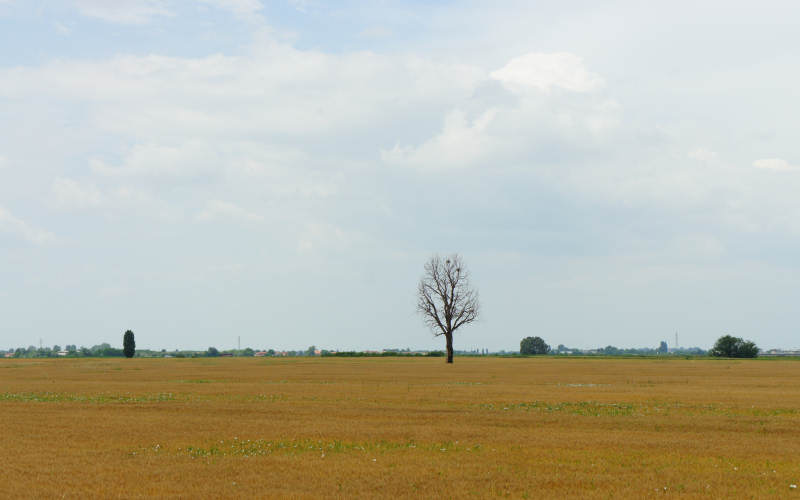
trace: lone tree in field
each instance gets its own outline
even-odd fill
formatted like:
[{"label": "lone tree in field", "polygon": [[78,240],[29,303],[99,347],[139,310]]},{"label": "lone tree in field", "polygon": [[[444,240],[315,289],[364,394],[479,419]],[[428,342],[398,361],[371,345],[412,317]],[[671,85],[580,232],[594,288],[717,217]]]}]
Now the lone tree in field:
[{"label": "lone tree in field", "polygon": [[123,353],[126,358],[132,358],[135,353],[135,343],[134,334],[131,330],[127,330],[124,334],[123,339]]},{"label": "lone tree in field", "polygon": [[754,358],[758,356],[758,348],[754,342],[750,341],[746,341],[741,338],[726,335],[719,338],[709,353],[711,356],[718,357],[745,358]]},{"label": "lone tree in field", "polygon": [[535,336],[537,337],[527,337],[522,340],[520,344],[520,354],[525,355],[537,355],[548,354],[550,351],[550,347],[541,337]]},{"label": "lone tree in field", "polygon": [[447,363],[453,363],[453,333],[462,326],[472,322],[477,318],[479,310],[478,292],[470,286],[469,274],[459,255],[454,254],[444,260],[438,256],[434,256],[424,265],[424,274],[419,283],[418,292],[417,310],[436,336],[444,335],[446,340]]}]

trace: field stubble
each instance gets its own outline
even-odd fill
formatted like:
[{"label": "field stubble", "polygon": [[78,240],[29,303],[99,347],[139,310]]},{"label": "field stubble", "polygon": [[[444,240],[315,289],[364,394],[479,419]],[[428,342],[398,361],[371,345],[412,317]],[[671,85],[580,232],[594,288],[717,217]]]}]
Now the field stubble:
[{"label": "field stubble", "polygon": [[0,496],[19,497],[255,496],[266,497],[440,496],[587,497],[680,495],[685,497],[794,496],[800,479],[800,363],[789,361],[459,358],[449,367],[439,359],[400,358],[246,359],[133,359],[3,360],[0,364]]}]

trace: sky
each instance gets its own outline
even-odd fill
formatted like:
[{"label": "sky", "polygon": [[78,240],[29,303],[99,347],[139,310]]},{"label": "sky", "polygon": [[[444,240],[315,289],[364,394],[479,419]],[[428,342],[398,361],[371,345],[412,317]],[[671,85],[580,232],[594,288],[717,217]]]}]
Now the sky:
[{"label": "sky", "polygon": [[517,350],[523,336],[540,336],[555,347],[657,347],[660,341],[707,348],[724,333],[751,339],[763,348],[799,347],[800,157],[796,139],[800,117],[800,4],[793,2],[480,1],[154,0],[0,0],[0,349],[40,344],[120,345],[124,330],[134,330],[138,348],[195,349],[244,347],[286,349],[444,348],[415,311],[416,287],[428,258],[457,252],[463,257],[482,300],[480,320],[455,333],[455,349]]}]

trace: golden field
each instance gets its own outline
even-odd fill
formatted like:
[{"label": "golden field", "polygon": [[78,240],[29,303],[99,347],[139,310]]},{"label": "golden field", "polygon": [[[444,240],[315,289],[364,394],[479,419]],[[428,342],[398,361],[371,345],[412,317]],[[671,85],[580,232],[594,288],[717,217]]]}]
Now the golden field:
[{"label": "golden field", "polygon": [[102,359],[0,360],[0,498],[166,497],[470,497],[561,498],[681,496],[686,497],[791,497],[799,495],[800,473],[800,363],[789,360],[743,360],[503,358],[457,358],[451,367],[441,358],[240,358],[142,359]]}]

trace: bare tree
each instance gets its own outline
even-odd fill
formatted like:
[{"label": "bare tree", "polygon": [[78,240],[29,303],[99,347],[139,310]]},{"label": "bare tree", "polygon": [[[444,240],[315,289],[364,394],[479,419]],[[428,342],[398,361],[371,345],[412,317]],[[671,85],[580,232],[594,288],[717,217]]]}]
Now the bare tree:
[{"label": "bare tree", "polygon": [[437,255],[432,257],[424,266],[424,274],[419,283],[418,292],[417,310],[436,336],[444,335],[446,340],[447,356],[447,363],[453,363],[453,333],[462,326],[472,322],[477,318],[479,310],[478,292],[470,286],[469,274],[459,255],[454,254],[444,260]]}]

